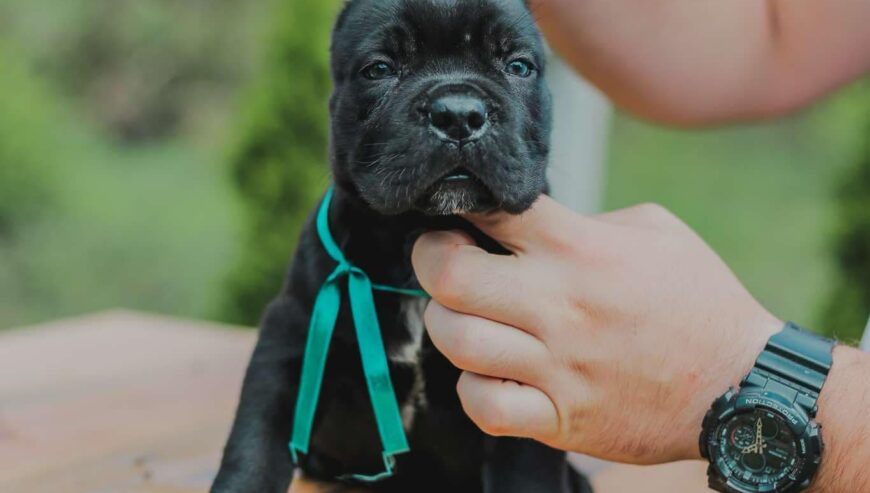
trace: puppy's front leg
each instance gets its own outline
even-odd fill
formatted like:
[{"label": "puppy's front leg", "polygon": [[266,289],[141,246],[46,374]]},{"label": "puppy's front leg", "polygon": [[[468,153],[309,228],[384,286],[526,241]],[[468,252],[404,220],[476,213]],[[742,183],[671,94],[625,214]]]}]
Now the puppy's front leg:
[{"label": "puppy's front leg", "polygon": [[240,403],[218,475],[211,489],[211,493],[286,493],[293,473],[293,468],[288,448],[302,357],[304,350],[307,317],[296,300],[285,294],[269,306],[263,321],[258,342],[245,376]]}]

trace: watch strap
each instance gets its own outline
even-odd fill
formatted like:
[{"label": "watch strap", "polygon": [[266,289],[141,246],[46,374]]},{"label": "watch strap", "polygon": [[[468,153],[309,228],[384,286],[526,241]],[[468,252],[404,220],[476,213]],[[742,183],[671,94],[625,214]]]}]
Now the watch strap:
[{"label": "watch strap", "polygon": [[741,384],[741,388],[751,386],[774,392],[787,398],[793,403],[802,406],[812,418],[816,414],[818,398],[833,362],[832,352],[836,342],[807,331],[793,323],[788,323],[783,330],[770,338],[764,350],[757,359],[754,367]]}]

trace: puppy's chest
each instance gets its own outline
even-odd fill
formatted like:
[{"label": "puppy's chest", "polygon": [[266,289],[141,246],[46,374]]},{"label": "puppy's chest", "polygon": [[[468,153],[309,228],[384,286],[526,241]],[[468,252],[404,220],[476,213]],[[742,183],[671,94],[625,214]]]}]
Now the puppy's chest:
[{"label": "puppy's chest", "polygon": [[410,429],[413,425],[417,413],[426,410],[427,406],[425,395],[426,382],[423,367],[423,345],[425,328],[423,318],[423,313],[427,303],[425,299],[417,298],[408,298],[400,302],[399,309],[399,323],[403,325],[408,335],[408,339],[387,343],[388,357],[392,363],[410,367],[414,373],[408,397],[401,404],[402,421],[406,429]]},{"label": "puppy's chest", "polygon": [[399,322],[407,332],[407,339],[395,341],[387,341],[389,358],[392,362],[410,364],[419,366],[425,330],[423,316],[427,303],[427,299],[407,297],[399,303]]}]

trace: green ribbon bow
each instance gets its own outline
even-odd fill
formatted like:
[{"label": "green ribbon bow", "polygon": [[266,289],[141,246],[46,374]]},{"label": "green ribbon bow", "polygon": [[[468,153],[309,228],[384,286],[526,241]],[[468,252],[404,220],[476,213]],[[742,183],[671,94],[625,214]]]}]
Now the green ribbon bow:
[{"label": "green ribbon bow", "polygon": [[321,287],[316,299],[311,317],[294,419],[292,436],[289,446],[294,463],[298,464],[298,453],[307,454],[329,347],[341,304],[340,279],[347,277],[351,311],[360,350],[364,373],[383,449],[384,472],[373,475],[355,474],[340,478],[369,482],[379,481],[392,476],[395,463],[395,455],[408,452],[409,448],[390,375],[372,290],[418,297],[429,297],[424,291],[373,284],[365,272],[349,262],[333,239],[328,224],[329,206],[335,190],[330,187],[321,203],[316,220],[318,236],[325,250],[338,265]]}]

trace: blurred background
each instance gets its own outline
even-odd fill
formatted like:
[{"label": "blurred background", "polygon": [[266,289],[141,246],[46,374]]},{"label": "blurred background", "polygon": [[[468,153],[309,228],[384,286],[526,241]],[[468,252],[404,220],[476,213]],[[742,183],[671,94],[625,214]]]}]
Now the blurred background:
[{"label": "blurred background", "polygon": [[[301,222],[329,180],[327,165],[328,34],[338,2],[319,0],[149,0],[6,0],[0,4],[0,329],[117,307],[254,326],[264,305],[278,290]],[[661,128],[620,113],[611,121],[603,208],[611,209],[647,201],[659,202],[675,211],[717,249],[754,294],[776,314],[851,340],[858,337],[870,312],[870,86],[860,81],[803,113],[781,121],[716,130],[689,131]]]}]

